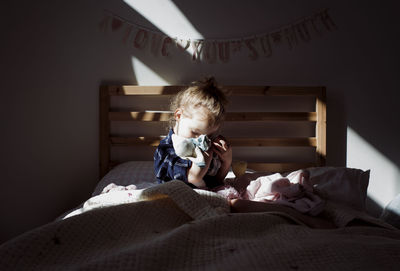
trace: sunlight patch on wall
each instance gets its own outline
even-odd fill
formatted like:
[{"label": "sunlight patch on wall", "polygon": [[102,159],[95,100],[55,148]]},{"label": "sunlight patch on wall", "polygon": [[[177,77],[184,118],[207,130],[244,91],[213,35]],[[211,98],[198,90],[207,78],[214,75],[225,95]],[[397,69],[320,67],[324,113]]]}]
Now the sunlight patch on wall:
[{"label": "sunlight patch on wall", "polygon": [[134,73],[136,77],[137,83],[139,85],[168,85],[170,84],[166,81],[156,73],[150,68],[138,59],[134,57],[132,57],[132,65]]},{"label": "sunlight patch on wall", "polygon": [[348,126],[347,131],[347,167],[355,168],[359,168],[363,170],[371,169],[370,176],[370,180],[368,190],[368,196],[383,207],[400,192],[400,170],[397,166],[381,153],[366,141],[352,129]]},{"label": "sunlight patch on wall", "polygon": [[[204,38],[196,29],[187,18],[174,3],[173,1],[167,0],[125,0],[123,1],[134,9],[149,21],[161,31],[172,38],[193,39],[202,39]],[[192,48],[188,48],[188,50],[191,54],[193,53]]]}]

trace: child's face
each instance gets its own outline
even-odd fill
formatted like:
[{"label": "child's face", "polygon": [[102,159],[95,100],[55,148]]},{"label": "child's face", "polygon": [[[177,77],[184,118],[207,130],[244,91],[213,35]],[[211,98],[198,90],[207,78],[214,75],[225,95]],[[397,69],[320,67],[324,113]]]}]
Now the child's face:
[{"label": "child's face", "polygon": [[176,125],[175,123],[174,132],[178,135],[187,138],[196,138],[203,134],[204,134],[211,138],[213,137],[219,128],[219,125],[210,127],[210,122],[205,108],[199,108],[197,109],[192,109],[190,115],[184,114],[182,109],[177,109],[175,113]]}]

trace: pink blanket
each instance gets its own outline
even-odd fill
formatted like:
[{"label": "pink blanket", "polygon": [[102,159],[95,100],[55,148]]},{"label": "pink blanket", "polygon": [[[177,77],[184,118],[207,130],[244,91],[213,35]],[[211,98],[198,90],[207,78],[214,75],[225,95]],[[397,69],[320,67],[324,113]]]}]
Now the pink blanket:
[{"label": "pink blanket", "polygon": [[319,196],[314,193],[313,187],[309,180],[309,172],[305,170],[299,170],[292,173],[285,177],[278,173],[270,175],[259,176],[255,179],[251,180],[248,176],[245,175],[241,178],[228,182],[225,186],[217,188],[215,192],[229,199],[233,199],[237,198],[255,201],[276,203],[292,207],[300,212],[315,216],[322,212],[324,206],[324,202]]}]

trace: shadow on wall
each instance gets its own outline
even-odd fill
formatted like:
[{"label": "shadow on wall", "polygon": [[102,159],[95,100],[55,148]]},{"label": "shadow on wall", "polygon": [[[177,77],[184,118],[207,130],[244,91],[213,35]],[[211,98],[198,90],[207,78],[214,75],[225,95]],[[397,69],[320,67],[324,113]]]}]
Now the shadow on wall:
[{"label": "shadow on wall", "polygon": [[382,212],[384,208],[382,208],[382,206],[369,197],[367,195],[366,202],[366,209],[369,214],[373,216],[378,218],[379,217],[382,215]]},{"label": "shadow on wall", "polygon": [[[397,30],[397,26],[392,23],[392,19],[397,18],[395,2],[391,1],[383,5],[376,5],[370,2],[360,5],[352,2],[348,8],[359,8],[356,17],[350,17],[347,40],[354,44],[347,44],[349,49],[344,57],[351,59],[346,67],[342,67],[346,74],[342,79],[350,92],[345,97],[345,103],[347,119],[348,133],[347,139],[348,145],[347,165],[365,169],[371,169],[371,180],[368,189],[380,205],[384,206],[400,192],[400,141],[398,140],[400,132],[400,123],[398,118],[400,111],[398,104],[400,93],[398,89],[398,77],[399,69],[398,64],[400,57],[398,50],[400,44],[400,40],[390,34]],[[359,47],[360,43],[366,46]]]},{"label": "shadow on wall", "polygon": [[48,223],[65,211],[76,206],[88,198],[98,180],[98,102],[99,84],[106,82],[137,84],[131,60],[131,54],[112,39],[106,38],[99,30],[98,25],[102,18],[104,7],[95,0],[88,1],[41,1],[37,3],[30,1],[7,2],[3,16],[2,63],[7,69],[2,70],[3,88],[7,90],[2,97],[2,109],[7,117],[0,121],[5,131],[1,133],[2,151],[0,169],[2,173],[0,197],[2,201],[0,208],[0,217],[6,218],[1,221],[0,244],[5,241],[35,227]]},{"label": "shadow on wall", "polygon": [[338,88],[332,87],[328,87],[327,90],[327,147],[327,165],[341,167],[346,166],[346,159],[347,155],[346,151],[347,141],[347,115],[345,103],[345,95],[342,88]]},{"label": "shadow on wall", "polygon": [[[400,40],[391,34],[398,30],[397,26],[391,22],[397,17],[397,2],[390,1],[384,5],[377,5],[370,2],[360,5],[355,2],[351,4],[361,7],[357,22],[364,24],[353,40],[357,43],[357,50],[350,51],[352,60],[347,68],[354,83],[349,86],[353,93],[347,96],[348,120],[348,126],[352,128],[366,141],[386,157],[400,169],[400,141],[398,140],[400,132],[400,123],[399,119],[400,109],[398,102],[400,98],[398,74],[399,70],[398,64],[400,57],[398,49],[400,45]],[[353,27],[360,26],[355,23]],[[359,44],[365,44],[361,48]]]}]

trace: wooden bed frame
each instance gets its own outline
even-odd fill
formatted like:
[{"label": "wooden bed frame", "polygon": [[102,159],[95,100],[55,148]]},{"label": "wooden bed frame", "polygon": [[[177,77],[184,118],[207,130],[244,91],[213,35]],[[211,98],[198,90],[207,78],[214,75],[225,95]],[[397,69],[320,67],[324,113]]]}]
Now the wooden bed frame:
[{"label": "wooden bed frame", "polygon": [[[234,137],[224,134],[232,144],[234,154],[236,147],[311,147],[316,155],[314,161],[305,163],[293,162],[248,162],[249,169],[277,172],[289,171],[312,166],[324,166],[326,159],[326,95],[325,87],[297,87],[291,86],[287,87],[259,86],[224,86],[231,97],[238,96],[247,97],[251,96],[255,98],[280,96],[281,97],[306,96],[311,98],[315,104],[314,109],[307,112],[231,112],[229,108],[224,122],[284,122],[288,125],[298,122],[307,122],[315,124],[315,132],[313,136],[303,137],[248,137]],[[162,111],[158,108],[141,111],[121,110],[111,107],[111,98],[116,96],[121,97],[136,97],[161,96],[169,98],[187,86],[136,86],[126,85],[124,86],[100,86],[100,177],[104,176],[109,170],[121,161],[113,161],[111,155],[111,149],[116,146],[121,147],[144,146],[151,146],[155,149],[163,135],[147,136],[120,136],[111,132],[111,122],[128,122],[133,125],[139,122],[168,122],[171,116],[171,112]],[[153,160],[152,156],[141,160]]]}]

